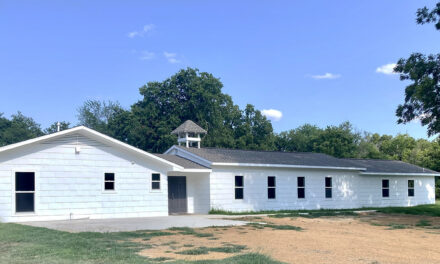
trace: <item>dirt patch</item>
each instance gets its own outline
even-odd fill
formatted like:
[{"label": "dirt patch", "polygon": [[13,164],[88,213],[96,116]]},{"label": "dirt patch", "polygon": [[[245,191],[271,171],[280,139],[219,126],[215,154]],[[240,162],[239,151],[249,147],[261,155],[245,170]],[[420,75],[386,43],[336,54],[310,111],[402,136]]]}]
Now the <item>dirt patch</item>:
[{"label": "dirt patch", "polygon": [[[435,228],[440,225],[440,217],[426,217],[407,215],[368,214],[357,217],[288,218],[276,218],[266,217],[254,219],[246,218],[248,220],[267,224],[262,226],[252,225],[237,227],[196,229],[196,233],[208,233],[214,235],[210,237],[198,237],[188,232],[184,234],[174,231],[175,235],[153,237],[148,241],[135,241],[153,246],[140,252],[141,255],[151,258],[160,258],[196,260],[221,259],[248,252],[262,253],[268,255],[277,260],[289,263],[433,263],[440,263],[440,229]],[[246,246],[241,251],[228,253],[205,250],[202,248],[221,248],[232,245]],[[405,229],[389,229],[390,224],[398,224],[409,227]],[[202,253],[204,254],[187,255],[178,253],[190,249],[195,249],[193,253]],[[429,222],[431,226],[423,227],[417,226],[421,219]],[[300,229],[277,229],[273,226],[287,226],[300,227]]]}]

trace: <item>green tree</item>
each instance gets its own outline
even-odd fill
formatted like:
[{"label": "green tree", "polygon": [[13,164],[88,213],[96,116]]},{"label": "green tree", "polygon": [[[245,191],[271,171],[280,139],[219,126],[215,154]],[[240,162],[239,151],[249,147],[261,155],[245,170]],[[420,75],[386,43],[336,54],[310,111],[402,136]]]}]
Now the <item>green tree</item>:
[{"label": "green tree", "polygon": [[311,152],[315,151],[316,144],[318,139],[323,132],[323,130],[315,125],[306,124],[294,129],[290,130],[279,133],[276,137],[276,148],[280,151],[286,151],[307,152]]},{"label": "green tree", "polygon": [[206,147],[219,147],[253,149],[273,149],[274,136],[271,123],[257,110],[249,104],[243,112],[233,102],[230,96],[222,92],[223,85],[220,80],[209,73],[201,72],[197,69],[187,68],[180,71],[163,82],[150,82],[139,89],[143,99],[132,105],[130,111],[119,111],[110,117],[108,123],[109,133],[117,138],[142,149],[154,152],[162,152],[177,142],[176,137],[169,133],[186,120],[192,120],[208,131],[201,144]]},{"label": "green tree", "polygon": [[[45,134],[49,134],[54,133],[58,131],[58,122],[54,122],[47,128],[44,131]],[[70,124],[69,122],[61,121],[60,124],[60,131],[65,130],[70,128]]]},{"label": "green tree", "polygon": [[[440,132],[440,54],[432,54],[427,56],[420,53],[412,53],[408,59],[400,59],[397,64],[394,70],[400,74],[401,81],[410,81],[410,84],[406,87],[404,104],[398,106],[396,112],[398,119],[398,123],[407,123],[413,120],[420,120],[422,125],[427,126],[428,134],[430,136]],[[437,30],[440,30],[440,3],[437,3],[436,7],[430,11],[427,7],[422,8],[417,11],[417,17],[416,21],[418,24],[433,23],[438,22],[436,25]]]},{"label": "green tree", "polygon": [[124,111],[118,102],[106,101],[91,100],[87,100],[78,110],[78,116],[79,124],[93,129],[106,134],[111,134],[108,127],[109,120],[115,115],[120,112]]},{"label": "green tree", "polygon": [[32,118],[24,116],[21,112],[11,116],[13,117],[9,120],[2,115],[4,114],[0,114],[0,146],[2,146],[15,143],[43,135],[40,125],[35,122]]},{"label": "green tree", "polygon": [[316,145],[316,152],[325,153],[337,157],[347,158],[355,156],[361,137],[360,133],[354,131],[352,126],[349,122],[345,122],[338,126],[328,126],[320,135],[317,140]]}]

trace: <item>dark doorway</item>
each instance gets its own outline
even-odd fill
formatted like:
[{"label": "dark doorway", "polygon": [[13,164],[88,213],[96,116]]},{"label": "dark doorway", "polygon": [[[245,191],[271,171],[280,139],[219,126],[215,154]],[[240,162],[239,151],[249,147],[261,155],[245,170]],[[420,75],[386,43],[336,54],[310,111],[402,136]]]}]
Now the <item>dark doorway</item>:
[{"label": "dark doorway", "polygon": [[187,213],[187,205],[186,182],[186,176],[168,176],[168,199],[169,214],[178,214]]}]

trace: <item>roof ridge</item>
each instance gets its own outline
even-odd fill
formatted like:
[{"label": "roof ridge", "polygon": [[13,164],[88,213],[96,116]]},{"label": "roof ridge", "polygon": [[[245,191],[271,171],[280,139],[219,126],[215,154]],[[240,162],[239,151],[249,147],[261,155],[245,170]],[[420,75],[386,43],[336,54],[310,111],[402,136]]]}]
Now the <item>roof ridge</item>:
[{"label": "roof ridge", "polygon": [[[264,152],[269,153],[267,152],[278,153],[291,153],[308,154],[319,154],[329,156],[335,158],[337,157],[335,157],[325,153],[315,152],[309,152],[291,151],[285,151],[267,150],[260,150],[242,149],[225,148],[217,147],[203,147],[199,149],[213,149],[226,150],[243,151],[247,151],[252,152],[250,151],[257,152]],[[176,145],[174,146],[180,147],[184,149],[188,149],[187,148],[180,146]]]},{"label": "roof ridge", "polygon": [[[392,161],[406,163],[408,162],[406,162],[400,160],[386,159],[382,159],[366,158],[341,158],[339,159],[354,160],[365,160],[380,161]],[[408,163],[408,164],[412,164],[410,163]],[[414,165],[413,163],[412,165]]]}]

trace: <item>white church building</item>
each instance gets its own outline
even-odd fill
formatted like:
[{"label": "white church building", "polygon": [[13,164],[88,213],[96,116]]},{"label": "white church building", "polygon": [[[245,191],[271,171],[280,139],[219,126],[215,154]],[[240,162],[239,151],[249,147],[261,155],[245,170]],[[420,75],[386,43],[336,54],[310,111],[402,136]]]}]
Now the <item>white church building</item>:
[{"label": "white church building", "polygon": [[187,121],[172,132],[178,135],[178,145],[172,147],[163,154],[154,154],[146,152],[88,128],[81,126],[0,148],[0,221],[12,222],[50,220],[116,218],[162,216],[173,214],[206,214],[212,209],[238,212],[249,211],[293,209],[348,208],[396,206],[410,206],[435,203],[435,189],[434,176],[440,176],[437,172],[399,161],[354,159],[342,159],[318,153],[255,151],[214,148],[201,148],[202,134],[207,132],[191,121]]}]

